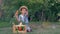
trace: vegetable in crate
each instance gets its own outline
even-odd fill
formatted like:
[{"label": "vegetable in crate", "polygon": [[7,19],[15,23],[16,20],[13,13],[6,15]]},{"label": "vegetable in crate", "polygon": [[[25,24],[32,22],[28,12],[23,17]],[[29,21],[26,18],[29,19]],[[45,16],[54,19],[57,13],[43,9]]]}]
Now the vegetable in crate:
[{"label": "vegetable in crate", "polygon": [[23,25],[22,28],[23,32],[25,29]]},{"label": "vegetable in crate", "polygon": [[22,28],[20,27],[17,28],[19,29],[17,30],[22,31]]}]

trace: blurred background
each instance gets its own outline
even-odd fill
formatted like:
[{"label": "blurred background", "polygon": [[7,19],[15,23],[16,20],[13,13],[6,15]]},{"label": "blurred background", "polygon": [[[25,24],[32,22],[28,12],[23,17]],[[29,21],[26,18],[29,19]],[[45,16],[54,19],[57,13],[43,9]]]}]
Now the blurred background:
[{"label": "blurred background", "polygon": [[0,22],[1,20],[4,21],[10,21],[11,19],[11,17],[12,19],[15,13],[17,9],[18,11],[20,7],[20,6],[24,5],[28,7],[29,13],[29,17],[32,18],[32,21],[48,21],[52,22],[53,21],[54,22],[59,21],[60,17],[60,0],[0,0]]},{"label": "blurred background", "polygon": [[[28,7],[28,12],[29,12],[29,20],[32,24],[43,24],[44,25],[45,23],[48,23],[48,24],[51,23],[51,24],[59,24],[60,25],[60,0],[0,0],[0,27],[8,27],[11,26],[12,24],[11,24],[12,22],[17,22],[14,17],[16,11],[19,10],[20,7],[24,5]],[[19,11],[19,14],[20,14],[20,11]],[[56,32],[58,31],[58,30]],[[37,23],[36,22],[37,22]],[[5,23],[5,24],[4,24]],[[44,23],[44,24],[43,24]],[[47,25],[47,24],[46,25]],[[60,27],[59,27],[60,28]]]}]

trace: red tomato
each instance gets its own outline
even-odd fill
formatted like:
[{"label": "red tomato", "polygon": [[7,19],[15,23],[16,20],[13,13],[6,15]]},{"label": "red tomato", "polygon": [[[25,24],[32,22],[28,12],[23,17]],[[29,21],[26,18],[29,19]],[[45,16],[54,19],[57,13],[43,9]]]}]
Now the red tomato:
[{"label": "red tomato", "polygon": [[20,27],[17,28],[19,29],[17,30],[22,31],[22,28]]}]

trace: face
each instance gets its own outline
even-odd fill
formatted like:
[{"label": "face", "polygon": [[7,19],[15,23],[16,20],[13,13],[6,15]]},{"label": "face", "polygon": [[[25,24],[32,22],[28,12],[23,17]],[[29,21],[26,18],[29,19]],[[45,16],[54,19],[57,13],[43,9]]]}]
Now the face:
[{"label": "face", "polygon": [[22,11],[22,14],[24,14],[26,13],[26,9],[22,9],[21,13]]}]

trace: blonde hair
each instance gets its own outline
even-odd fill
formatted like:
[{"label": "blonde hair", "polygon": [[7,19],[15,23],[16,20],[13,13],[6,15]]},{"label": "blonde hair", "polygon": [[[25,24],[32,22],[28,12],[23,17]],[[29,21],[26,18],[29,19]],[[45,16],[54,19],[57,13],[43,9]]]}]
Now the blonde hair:
[{"label": "blonde hair", "polygon": [[28,10],[29,9],[25,6],[21,6],[19,10],[22,11],[22,9],[26,9],[27,12]]}]

